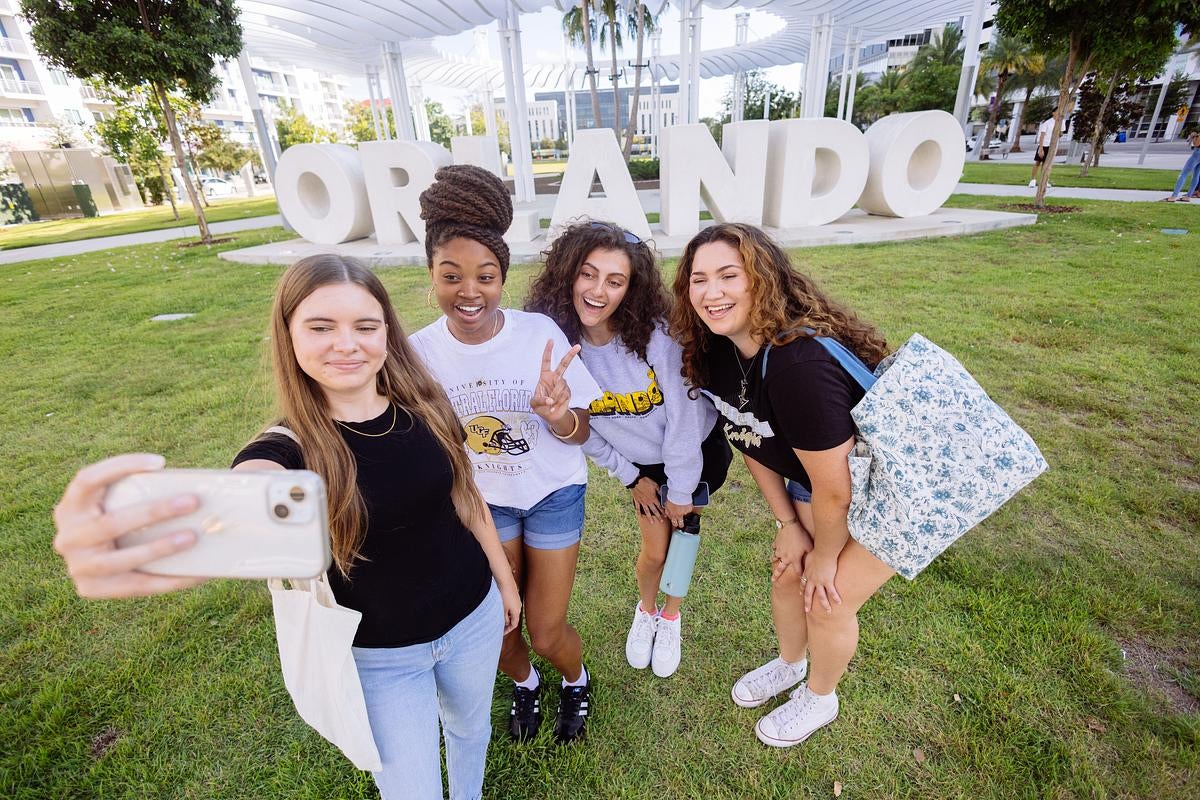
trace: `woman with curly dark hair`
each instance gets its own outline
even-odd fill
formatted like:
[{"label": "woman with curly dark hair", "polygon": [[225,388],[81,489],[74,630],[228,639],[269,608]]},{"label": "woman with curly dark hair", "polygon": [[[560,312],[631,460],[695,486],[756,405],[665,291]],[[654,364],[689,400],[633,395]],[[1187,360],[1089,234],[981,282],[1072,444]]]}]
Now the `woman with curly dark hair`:
[{"label": "woman with curly dark hair", "polygon": [[[665,330],[669,301],[651,248],[632,233],[604,222],[583,222],[565,230],[544,254],[545,266],[533,283],[526,309],[549,315],[581,349],[581,358],[604,392],[589,408],[591,432],[583,451],[630,489],[642,537],[635,570],[640,597],[626,643],[626,659],[637,670],[651,665],[656,676],[668,677],[678,669],[681,656],[681,598],[667,595],[663,607],[658,606],[658,594],[673,523],[678,528],[686,515],[696,512],[692,496],[702,482],[713,492],[724,482],[732,454],[717,423],[717,412],[707,400],[690,396],[681,376],[681,349]],[[665,509],[660,501],[660,486],[666,486]]]},{"label": "woman with curly dark hair", "polygon": [[725,420],[727,439],[738,448],[776,519],[771,599],[780,655],[738,679],[731,692],[735,704],[753,708],[798,685],[789,700],[759,720],[754,731],[763,743],[778,747],[796,745],[838,716],[838,701],[835,690],[858,644],[858,610],[895,572],[849,535],[847,518],[852,491],[848,457],[854,445],[856,429],[850,413],[865,392],[813,336],[837,339],[870,366],[887,356],[886,341],[872,326],[826,296],[811,279],[796,271],[785,252],[760,229],[742,224],[718,224],[702,231],[686,246],[673,285],[675,301],[670,328],[683,347],[683,375],[711,399]]}]

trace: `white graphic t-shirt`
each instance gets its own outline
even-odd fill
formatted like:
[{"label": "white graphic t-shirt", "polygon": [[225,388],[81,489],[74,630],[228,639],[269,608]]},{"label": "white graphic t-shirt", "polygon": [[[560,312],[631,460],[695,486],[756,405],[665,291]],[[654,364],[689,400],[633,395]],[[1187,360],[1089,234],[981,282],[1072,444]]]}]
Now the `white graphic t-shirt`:
[{"label": "white graphic t-shirt", "polygon": [[[556,368],[571,346],[554,321],[541,314],[505,309],[503,327],[495,337],[479,345],[467,345],[452,337],[444,316],[408,338],[438,381],[442,384],[463,426],[469,456],[474,466],[477,485],[488,503],[528,510],[554,491],[567,486],[587,483],[587,466],[581,447],[558,440],[543,420],[532,411],[530,402],[537,383],[546,342],[554,340],[551,368]],[[564,376],[571,391],[570,407],[586,409],[602,392],[578,356],[569,365]]]},{"label": "white graphic t-shirt", "polygon": [[1038,136],[1042,147],[1049,147],[1053,134],[1055,124],[1055,120],[1052,116],[1039,125]]}]

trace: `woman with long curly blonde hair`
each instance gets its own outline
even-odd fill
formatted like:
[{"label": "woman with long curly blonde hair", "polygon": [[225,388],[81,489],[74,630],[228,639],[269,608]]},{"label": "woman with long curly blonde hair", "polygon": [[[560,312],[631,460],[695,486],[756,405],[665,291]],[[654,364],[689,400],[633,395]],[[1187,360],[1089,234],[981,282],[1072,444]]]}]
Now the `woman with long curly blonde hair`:
[{"label": "woman with long curly blonde hair", "polygon": [[683,377],[712,400],[723,417],[727,439],[740,451],[775,518],[771,599],[780,655],[742,676],[731,689],[732,700],[741,707],[758,707],[799,684],[788,700],[758,721],[755,735],[768,746],[795,746],[838,717],[838,700],[835,690],[858,644],[858,610],[895,572],[849,536],[847,517],[852,493],[848,457],[854,445],[856,429],[850,413],[865,392],[813,336],[837,339],[866,363],[874,366],[888,354],[885,340],[872,326],[826,296],[811,279],[795,270],[785,252],[762,231],[746,224],[719,224],[701,231],[685,248],[673,285],[672,335],[683,345]]}]

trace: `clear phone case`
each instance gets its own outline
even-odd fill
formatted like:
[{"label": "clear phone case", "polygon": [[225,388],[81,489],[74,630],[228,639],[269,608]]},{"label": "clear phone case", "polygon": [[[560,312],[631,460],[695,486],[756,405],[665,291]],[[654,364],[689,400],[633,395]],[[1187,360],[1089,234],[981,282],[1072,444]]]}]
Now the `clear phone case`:
[{"label": "clear phone case", "polygon": [[194,547],[146,564],[140,571],[161,575],[246,578],[312,578],[328,570],[331,559],[325,486],[320,476],[308,470],[256,471],[169,469],[132,475],[111,486],[104,500],[105,509],[111,511],[182,494],[198,495],[200,507],[190,514],[143,528],[118,538],[118,547],[130,547],[184,530],[193,530],[198,537]]}]

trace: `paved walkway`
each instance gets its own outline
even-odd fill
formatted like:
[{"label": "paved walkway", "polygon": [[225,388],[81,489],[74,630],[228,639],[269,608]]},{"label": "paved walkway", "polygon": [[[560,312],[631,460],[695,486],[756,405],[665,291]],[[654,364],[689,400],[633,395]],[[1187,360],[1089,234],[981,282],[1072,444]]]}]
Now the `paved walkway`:
[{"label": "paved walkway", "polygon": [[[199,233],[197,226],[180,227],[0,251],[0,264],[9,264],[40,259],[82,254],[106,249],[198,237]],[[1049,199],[1073,198],[1130,202],[1160,201],[1170,193],[1166,191],[1056,187],[1046,192]],[[954,192],[962,194],[1033,198],[1036,190],[1023,186],[989,184],[959,183]],[[277,226],[283,223],[279,214],[245,219],[214,223],[209,226],[215,235]],[[647,213],[657,213],[660,209],[659,190],[638,190],[639,200]],[[535,198],[540,217],[550,218],[557,195],[540,194]]]},{"label": "paved walkway", "polygon": [[[198,238],[200,234],[197,226],[192,225],[104,237],[6,250],[0,250],[0,264],[15,263],[39,259],[62,257],[115,248],[189,238]],[[282,219],[278,214],[212,223],[208,226],[213,234],[223,234],[282,225]]]}]

